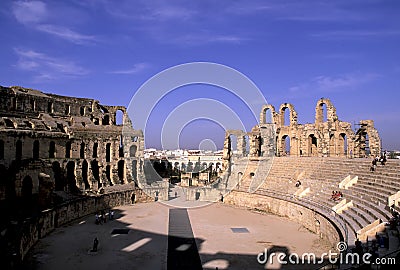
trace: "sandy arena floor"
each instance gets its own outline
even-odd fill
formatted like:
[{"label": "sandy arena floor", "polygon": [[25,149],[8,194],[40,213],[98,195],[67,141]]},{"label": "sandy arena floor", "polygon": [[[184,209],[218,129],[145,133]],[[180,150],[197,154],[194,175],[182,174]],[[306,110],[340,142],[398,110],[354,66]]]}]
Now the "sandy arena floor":
[{"label": "sandy arena floor", "polygon": [[[47,269],[51,270],[74,269],[167,269],[169,213],[170,207],[160,203],[149,203],[115,208],[115,219],[102,225],[96,225],[94,216],[86,217],[66,226],[59,228],[36,244],[28,256],[27,263],[31,269]],[[198,208],[189,208],[187,212],[200,256],[202,267],[206,269],[259,269],[310,269],[306,266],[280,265],[262,265],[257,262],[257,255],[266,248],[279,252],[301,254],[307,252],[321,254],[329,249],[326,243],[300,225],[285,218],[272,215],[255,213],[250,211],[218,203]],[[91,252],[95,236],[99,239],[99,247],[98,252]],[[127,234],[112,234],[114,229],[130,229]]]}]

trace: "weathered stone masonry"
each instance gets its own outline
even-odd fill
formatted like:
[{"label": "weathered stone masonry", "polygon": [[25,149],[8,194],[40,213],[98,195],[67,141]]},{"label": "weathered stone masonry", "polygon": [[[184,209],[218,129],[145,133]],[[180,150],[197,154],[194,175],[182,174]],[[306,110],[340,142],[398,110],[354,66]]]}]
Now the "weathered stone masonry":
[{"label": "weathered stone masonry", "polygon": [[39,202],[43,208],[50,201],[52,190],[64,192],[72,192],[96,191],[103,187],[134,182],[143,176],[143,154],[144,142],[142,132],[133,129],[125,107],[121,106],[106,106],[93,99],[60,96],[20,87],[0,87],[0,202],[10,199],[20,198],[29,200],[33,197],[40,198]]}]

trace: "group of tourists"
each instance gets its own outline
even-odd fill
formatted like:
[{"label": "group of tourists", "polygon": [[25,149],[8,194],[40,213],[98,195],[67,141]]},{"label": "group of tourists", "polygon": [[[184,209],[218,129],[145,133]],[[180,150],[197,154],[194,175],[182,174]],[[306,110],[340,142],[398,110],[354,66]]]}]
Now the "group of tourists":
[{"label": "group of tourists", "polygon": [[376,171],[378,162],[380,162],[382,166],[385,166],[387,161],[387,153],[385,150],[384,153],[379,157],[380,156],[373,157],[372,164],[370,168],[371,173],[372,172]]},{"label": "group of tourists", "polygon": [[[96,225],[100,224],[101,225],[107,221],[107,215],[103,209],[100,213],[96,213],[95,216],[95,223]],[[109,220],[113,220],[114,218],[114,212],[111,208],[108,213]]]},{"label": "group of tourists", "polygon": [[343,198],[343,195],[341,191],[333,191],[331,197],[331,198],[333,201],[337,201]]}]

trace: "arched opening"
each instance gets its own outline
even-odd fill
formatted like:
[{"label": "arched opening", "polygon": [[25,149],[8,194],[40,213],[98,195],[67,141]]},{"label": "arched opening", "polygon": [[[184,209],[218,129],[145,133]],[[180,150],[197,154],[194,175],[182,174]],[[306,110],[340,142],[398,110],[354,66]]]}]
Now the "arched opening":
[{"label": "arched opening", "polygon": [[317,139],[314,134],[310,134],[308,138],[308,152],[309,156],[316,156],[318,155],[317,146]]},{"label": "arched opening", "polygon": [[335,142],[335,138],[334,134],[330,134],[329,143],[329,156],[335,156],[337,154],[336,151]]},{"label": "arched opening", "polygon": [[35,140],[33,144],[33,159],[39,159],[40,145],[39,141],[37,140]]},{"label": "arched opening", "polygon": [[118,176],[121,184],[125,183],[124,182],[125,174],[125,169],[124,160],[119,160],[118,163]]},{"label": "arched opening", "polygon": [[83,106],[81,107],[80,108],[80,115],[83,116],[85,115],[85,107]]},{"label": "arched opening", "polygon": [[124,157],[124,150],[123,139],[122,135],[120,135],[120,139],[119,150],[119,157]]},{"label": "arched opening", "polygon": [[106,177],[110,186],[113,186],[111,174],[111,167],[112,166],[108,165],[106,167]]},{"label": "arched opening", "polygon": [[20,140],[19,139],[16,143],[16,160],[21,160],[22,158],[22,141]]},{"label": "arched opening", "polygon": [[137,146],[136,145],[132,145],[130,148],[130,157],[135,157],[137,149]]},{"label": "arched opening", "polygon": [[93,145],[93,151],[92,156],[93,158],[97,158],[98,156],[98,144],[96,141]]},{"label": "arched opening", "polygon": [[80,158],[83,159],[85,158],[85,144],[83,141],[80,145]]},{"label": "arched opening", "polygon": [[0,160],[3,160],[4,158],[4,141],[2,140],[0,140]]},{"label": "arched opening", "polygon": [[290,155],[290,146],[291,148],[290,141],[290,137],[288,135],[284,135],[281,140],[281,149],[282,153],[280,153],[284,156]]},{"label": "arched opening", "polygon": [[65,157],[67,158],[71,158],[72,154],[71,156],[72,150],[72,145],[70,141],[69,140],[66,144],[66,150]]},{"label": "arched opening", "polygon": [[85,190],[88,189],[90,189],[90,185],[88,179],[88,163],[85,159],[82,164],[82,179],[84,184]]},{"label": "arched opening", "polygon": [[47,112],[49,113],[53,113],[54,108],[53,107],[53,102],[48,102]]},{"label": "arched opening", "polygon": [[99,189],[102,185],[100,181],[99,167],[98,162],[99,161],[93,160],[91,163],[91,168],[93,176],[93,177],[98,183],[98,187]]},{"label": "arched opening", "polygon": [[75,163],[73,161],[69,161],[67,164],[67,177],[68,185],[70,189],[70,191],[75,191],[76,187],[76,183],[75,168]]},{"label": "arched opening", "polygon": [[70,115],[70,105],[65,105],[65,113],[66,115]]},{"label": "arched opening", "polygon": [[289,126],[290,124],[290,109],[287,107],[283,107],[281,113],[281,125],[284,126]]},{"label": "arched opening", "polygon": [[347,150],[348,146],[347,137],[345,133],[341,133],[339,137],[339,152],[340,150],[339,155],[342,156],[347,156]]},{"label": "arched opening", "polygon": [[272,110],[268,108],[266,108],[264,112],[265,118],[265,124],[272,124],[274,123],[273,120]]},{"label": "arched opening", "polygon": [[30,102],[31,110],[34,111],[36,110],[36,103],[34,99],[31,99]]},{"label": "arched opening", "polygon": [[111,143],[107,143],[106,146],[106,162],[110,162],[111,160]]},{"label": "arched opening", "polygon": [[320,114],[318,116],[318,120],[321,122],[319,123],[327,122],[327,107],[325,103],[320,103],[319,106],[319,111],[316,113]]},{"label": "arched opening", "polygon": [[55,142],[53,141],[51,141],[49,147],[49,158],[55,158],[56,152]]},{"label": "arched opening", "polygon": [[109,115],[104,115],[103,119],[102,120],[102,124],[105,125],[109,125],[110,121],[109,119]]},{"label": "arched opening", "polygon": [[55,191],[62,191],[64,188],[64,184],[65,186],[63,179],[62,173],[60,165],[60,163],[55,161],[55,162],[52,163],[52,168],[54,176],[55,182]]},{"label": "arched opening", "polygon": [[116,125],[122,125],[123,123],[124,118],[124,114],[122,110],[117,110],[115,116],[115,121]]},{"label": "arched opening", "polygon": [[229,135],[230,141],[231,143],[230,144],[231,148],[230,148],[232,155],[234,155],[238,153],[237,144],[237,137],[238,136],[230,134],[232,135]]}]

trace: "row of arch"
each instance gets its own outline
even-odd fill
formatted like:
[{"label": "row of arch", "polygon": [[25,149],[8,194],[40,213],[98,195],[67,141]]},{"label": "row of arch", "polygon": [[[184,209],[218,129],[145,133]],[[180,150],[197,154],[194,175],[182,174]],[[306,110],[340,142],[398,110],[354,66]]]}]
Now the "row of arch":
[{"label": "row of arch", "polygon": [[[40,148],[40,144],[39,140],[34,140],[32,147],[32,156],[26,157],[27,158],[39,159],[42,158],[56,158],[56,141],[50,141],[48,147],[47,153],[45,156],[41,153]],[[19,160],[23,159],[23,144],[22,140],[17,140],[15,144],[15,159]],[[87,157],[87,145],[85,142],[81,142],[79,146],[79,158],[83,159]],[[111,143],[106,143],[105,148],[106,162],[111,162],[112,152],[112,147]],[[65,142],[65,158],[72,158],[72,141]],[[98,158],[99,154],[99,142],[93,143],[91,158]],[[2,140],[0,140],[0,160],[3,160],[5,157],[5,142]],[[136,157],[137,151],[137,145],[132,144],[129,151],[130,157]],[[119,153],[119,157],[124,157],[123,148],[120,144]]]},{"label": "row of arch", "polygon": [[[279,126],[293,126],[298,124],[298,115],[293,105],[289,103],[285,103],[280,105],[279,112],[276,112],[275,107],[269,104],[263,106],[260,115],[260,124],[275,124]],[[332,104],[330,100],[322,98],[317,103],[315,110],[315,123],[317,124],[325,122],[331,122],[337,120],[336,109]]]}]

